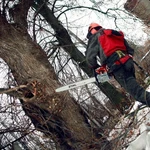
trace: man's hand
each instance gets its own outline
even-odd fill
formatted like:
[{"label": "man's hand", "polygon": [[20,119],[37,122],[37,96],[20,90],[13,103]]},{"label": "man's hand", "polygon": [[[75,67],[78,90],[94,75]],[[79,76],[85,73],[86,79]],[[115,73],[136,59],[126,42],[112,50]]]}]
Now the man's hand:
[{"label": "man's hand", "polygon": [[94,75],[96,79],[96,80],[99,84],[101,81],[101,83],[106,81],[110,78],[109,77],[107,73],[107,67],[106,66],[102,66],[94,70]]},{"label": "man's hand", "polygon": [[102,66],[98,68],[94,71],[98,74],[102,74],[106,72],[107,72],[106,66]]}]

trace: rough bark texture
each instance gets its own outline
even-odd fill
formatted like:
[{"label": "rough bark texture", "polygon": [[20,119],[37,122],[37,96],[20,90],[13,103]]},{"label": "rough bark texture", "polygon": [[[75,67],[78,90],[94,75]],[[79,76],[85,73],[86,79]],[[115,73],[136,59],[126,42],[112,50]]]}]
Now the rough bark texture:
[{"label": "rough bark texture", "polygon": [[[55,75],[52,67],[48,61],[47,57],[44,51],[34,42],[32,40],[26,31],[19,26],[8,24],[6,20],[1,15],[0,18],[0,54],[1,58],[8,64],[18,85],[27,84],[28,88],[21,89],[19,92],[22,92],[22,100],[23,108],[27,114],[31,119],[36,128],[40,130],[47,135],[51,137],[60,145],[62,150],[71,150],[75,149],[80,150],[85,150],[92,149],[96,147],[96,137],[89,127],[86,119],[81,109],[77,103],[71,98],[67,92],[59,93],[61,94],[55,93],[55,88],[60,86]],[[97,145],[102,146],[101,142],[98,142]]]},{"label": "rough bark texture", "polygon": [[150,1],[148,0],[139,0],[141,1],[137,0],[127,0],[127,1],[124,6],[126,10],[137,16],[139,19],[143,20],[146,25],[150,26]]}]

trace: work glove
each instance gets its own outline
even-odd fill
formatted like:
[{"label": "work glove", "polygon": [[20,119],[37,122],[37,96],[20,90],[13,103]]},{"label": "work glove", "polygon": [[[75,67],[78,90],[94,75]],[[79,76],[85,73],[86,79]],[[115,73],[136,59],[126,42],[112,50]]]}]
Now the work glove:
[{"label": "work glove", "polygon": [[102,66],[100,67],[96,69],[95,69],[94,73],[96,80],[98,83],[103,82],[105,82],[109,80],[109,75],[108,77],[106,66]]},{"label": "work glove", "polygon": [[98,68],[94,71],[98,74],[102,74],[107,72],[106,66],[102,66]]}]

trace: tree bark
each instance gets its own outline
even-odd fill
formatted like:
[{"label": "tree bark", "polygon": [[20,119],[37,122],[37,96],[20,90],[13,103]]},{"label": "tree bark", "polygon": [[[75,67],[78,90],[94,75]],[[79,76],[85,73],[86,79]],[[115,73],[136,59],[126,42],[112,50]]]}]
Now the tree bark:
[{"label": "tree bark", "polygon": [[150,6],[149,8],[150,4],[150,1],[148,0],[141,0],[143,1],[135,0],[127,0],[127,1],[124,6],[125,9],[135,15],[140,19],[148,26],[150,26]]},{"label": "tree bark", "polygon": [[60,145],[62,150],[87,150],[96,147],[96,145],[100,146],[104,146],[104,143],[97,141],[97,139],[93,132],[91,131],[87,121],[81,109],[74,99],[69,96],[68,92],[55,93],[55,89],[60,86],[55,75],[54,70],[50,64],[45,53],[37,43],[33,42],[28,33],[23,29],[13,24],[9,24],[6,19],[2,16],[0,16],[0,53],[1,58],[6,62],[11,70],[15,80],[19,86],[23,84],[27,85],[27,88],[23,88],[15,92],[22,93],[20,97],[24,109],[26,113],[31,119],[36,128],[44,133],[51,138]]}]

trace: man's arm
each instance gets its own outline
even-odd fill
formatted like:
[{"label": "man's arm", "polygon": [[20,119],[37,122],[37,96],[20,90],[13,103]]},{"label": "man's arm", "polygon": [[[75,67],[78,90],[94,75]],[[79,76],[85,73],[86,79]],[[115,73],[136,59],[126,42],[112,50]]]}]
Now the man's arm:
[{"label": "man's arm", "polygon": [[129,54],[133,56],[134,54],[134,49],[133,48],[129,46],[128,42],[127,42],[125,38],[124,43],[125,44],[128,54]]},{"label": "man's arm", "polygon": [[95,69],[99,67],[98,63],[97,62],[97,56],[99,53],[99,48],[97,47],[99,47],[98,43],[98,39],[96,35],[95,35],[89,40],[86,52],[86,60],[90,68],[91,68]]}]

